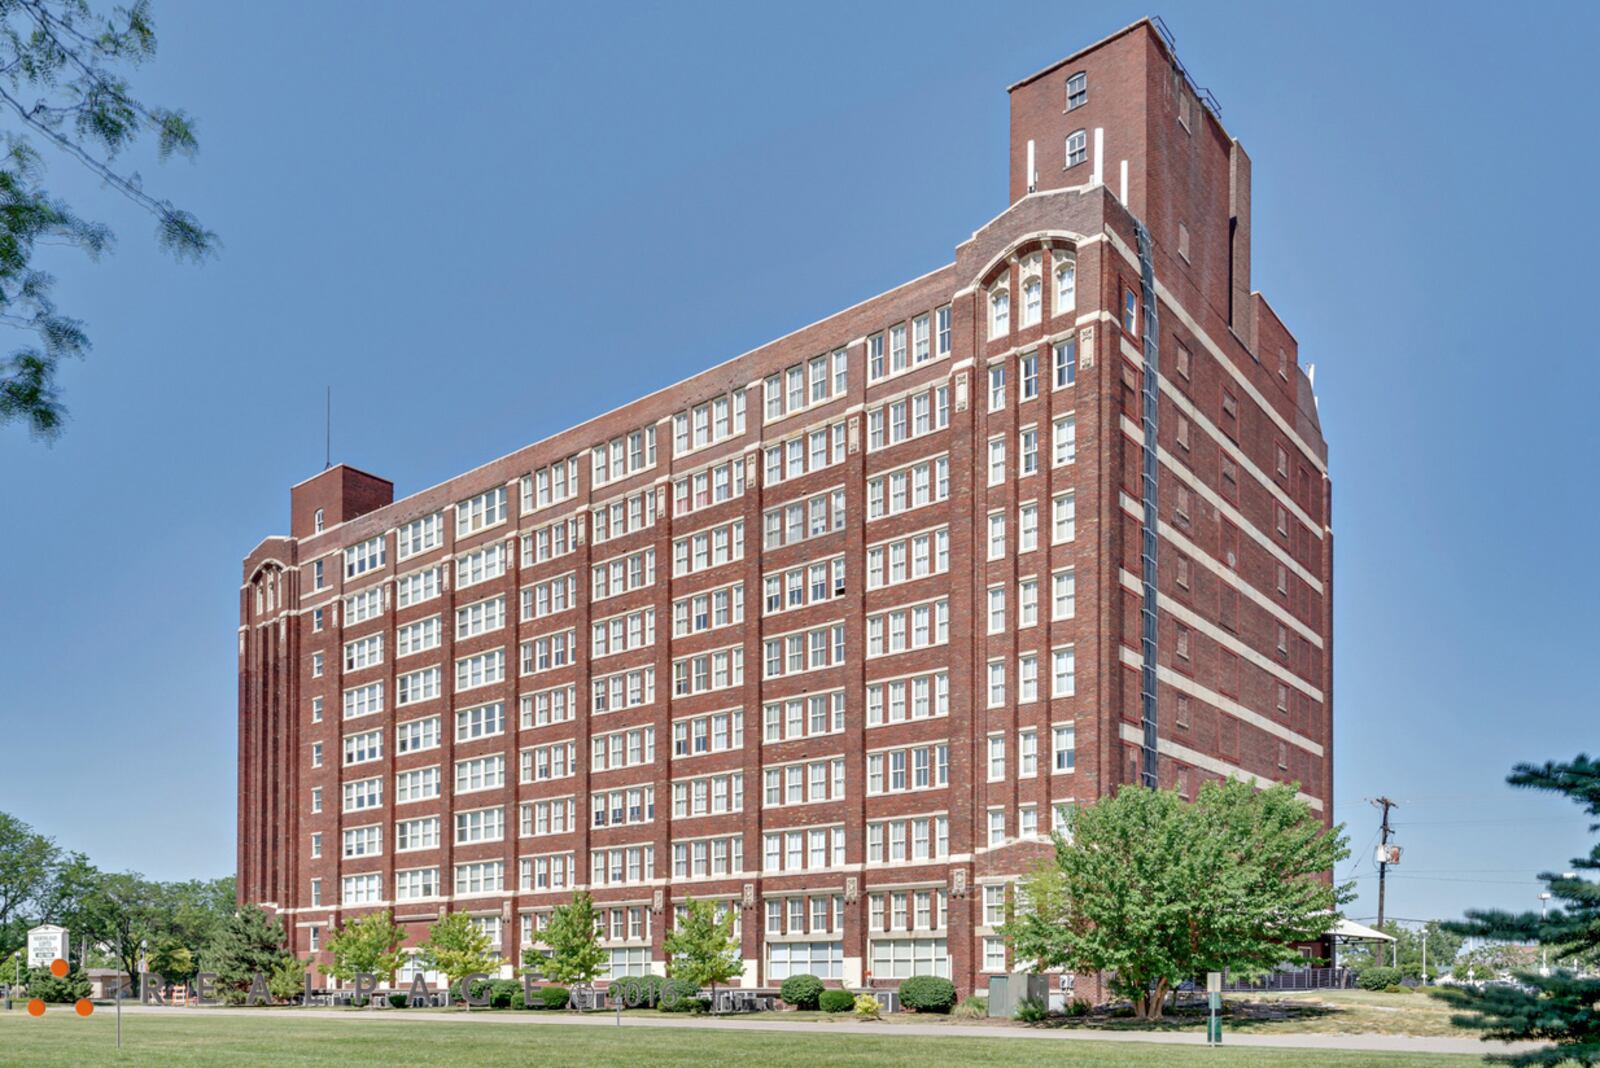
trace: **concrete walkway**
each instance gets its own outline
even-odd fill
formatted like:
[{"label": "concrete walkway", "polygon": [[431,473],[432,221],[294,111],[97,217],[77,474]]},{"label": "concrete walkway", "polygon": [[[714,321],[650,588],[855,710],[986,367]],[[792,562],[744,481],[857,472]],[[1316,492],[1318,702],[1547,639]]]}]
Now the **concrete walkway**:
[{"label": "concrete walkway", "polygon": [[[778,1013],[725,1019],[670,1015],[621,1017],[622,1028],[682,1028],[708,1030],[890,1036],[953,1036],[989,1039],[1053,1041],[1126,1042],[1165,1045],[1204,1046],[1204,1034],[1025,1027],[975,1024],[806,1020],[786,1020]],[[1225,1047],[1413,1053],[1447,1053],[1477,1055],[1525,1051],[1535,1046],[1481,1041],[1467,1038],[1361,1034],[1258,1034],[1225,1032]],[[341,1020],[353,1022],[382,1021],[420,1025],[469,1022],[469,1014],[456,1012],[385,1010],[183,1008],[125,1005],[123,1011],[132,1014],[167,1015],[246,1016],[258,1019],[299,1018]],[[584,1014],[500,1010],[470,1014],[470,1022],[485,1025],[540,1026],[546,1025],[619,1027],[617,1014],[604,1011]]]}]

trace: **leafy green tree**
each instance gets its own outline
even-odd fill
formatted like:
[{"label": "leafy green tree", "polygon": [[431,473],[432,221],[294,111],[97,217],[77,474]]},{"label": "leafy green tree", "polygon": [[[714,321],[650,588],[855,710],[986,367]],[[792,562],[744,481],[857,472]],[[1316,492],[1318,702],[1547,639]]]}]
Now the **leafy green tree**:
[{"label": "leafy green tree", "polygon": [[469,974],[494,972],[502,963],[500,957],[493,952],[490,938],[466,913],[452,912],[430,926],[428,939],[421,946],[423,960],[429,968],[443,973],[450,985]]},{"label": "leafy green tree", "polygon": [[597,937],[597,919],[593,900],[587,892],[576,892],[569,904],[556,907],[541,937],[551,952],[541,966],[545,976],[557,984],[587,988],[608,968],[608,958]]},{"label": "leafy green tree", "polygon": [[133,872],[101,873],[83,899],[79,913],[79,920],[83,931],[96,940],[116,959],[121,970],[131,976],[138,974],[140,959],[145,949],[155,950],[164,931],[165,916],[161,906],[159,887]]},{"label": "leafy green tree", "polygon": [[668,977],[690,981],[700,987],[710,986],[714,1006],[717,983],[726,983],[743,974],[743,964],[738,955],[738,942],[732,933],[738,916],[733,908],[719,909],[713,902],[691,898],[686,899],[683,912],[677,916],[672,929],[665,937],[663,947],[667,955]]},{"label": "leafy green tree", "polygon": [[1055,836],[1055,856],[1019,881],[1020,903],[1003,929],[1019,958],[1050,967],[1107,973],[1112,992],[1131,1001],[1137,1017],[1159,1018],[1164,999],[1178,982],[1217,969],[1253,974],[1300,957],[1292,944],[1324,936],[1338,905],[1349,898],[1350,887],[1335,887],[1328,878],[1334,864],[1349,854],[1340,826],[1329,830],[1287,783],[1260,790],[1236,779],[1205,783],[1192,805],[1170,792],[1124,786],[1117,794],[1073,811],[1070,836]]},{"label": "leafy green tree", "polygon": [[[1600,871],[1600,845],[1598,841],[1587,855],[1571,860],[1572,873],[1544,872],[1539,876],[1558,905],[1543,916],[1536,911],[1517,914],[1495,910],[1470,910],[1463,921],[1449,925],[1460,935],[1503,941],[1537,942],[1556,964],[1547,975],[1528,966],[1515,972],[1519,983],[1441,989],[1437,994],[1463,1012],[1452,1019],[1460,1024],[1483,1030],[1485,1040],[1536,1040],[1549,1045],[1515,1054],[1490,1057],[1514,1065],[1555,1065],[1571,1061],[1586,1066],[1600,1065],[1600,976],[1566,967],[1567,961],[1592,962],[1600,956],[1600,881],[1580,873]],[[1569,798],[1592,817],[1600,817],[1600,763],[1581,753],[1571,761],[1516,765],[1507,781],[1516,787],[1546,791]],[[1600,829],[1600,822],[1590,825],[1591,833]]]},{"label": "leafy green tree", "polygon": [[113,166],[122,153],[150,136],[161,161],[175,153],[192,158],[199,146],[191,119],[180,110],[145,104],[134,96],[125,73],[154,56],[157,43],[148,0],[136,0],[107,17],[95,14],[86,0],[5,0],[0,3],[0,109],[10,112],[13,126],[0,147],[0,321],[33,335],[34,341],[0,362],[0,424],[23,419],[36,436],[47,438],[59,433],[64,413],[54,382],[60,360],[84,355],[91,345],[81,323],[59,312],[52,297],[53,277],[32,263],[36,245],[65,243],[95,258],[112,245],[112,234],[105,225],[83,219],[44,187],[44,158],[34,144],[84,167],[104,185],[155,217],[158,244],[181,260],[202,260],[216,249],[217,239],[193,215],[146,191],[138,173]]},{"label": "leafy green tree", "polygon": [[293,958],[284,947],[286,939],[283,927],[278,918],[257,905],[248,904],[239,909],[222,924],[203,958],[203,969],[217,975],[219,992],[230,1002],[242,1002],[256,975],[272,976],[285,966],[285,958]]},{"label": "leafy green tree", "polygon": [[25,974],[29,995],[50,1003],[70,1003],[89,996],[91,992],[91,984],[80,967],[72,967],[64,977],[56,978],[47,966],[28,970]]},{"label": "leafy green tree", "polygon": [[0,811],[0,954],[5,954],[26,943],[26,929],[44,910],[43,903],[61,861],[61,851],[51,839],[34,831],[26,822]]},{"label": "leafy green tree", "polygon": [[352,981],[357,973],[371,973],[390,985],[406,956],[400,951],[406,935],[404,928],[394,923],[390,912],[386,910],[367,914],[345,923],[327,937],[324,947],[333,957],[333,965],[319,964],[318,968],[322,973],[344,981]]},{"label": "leafy green tree", "polygon": [[276,1000],[287,1001],[303,997],[305,988],[305,975],[310,961],[285,953],[271,973],[267,977],[269,991]]}]

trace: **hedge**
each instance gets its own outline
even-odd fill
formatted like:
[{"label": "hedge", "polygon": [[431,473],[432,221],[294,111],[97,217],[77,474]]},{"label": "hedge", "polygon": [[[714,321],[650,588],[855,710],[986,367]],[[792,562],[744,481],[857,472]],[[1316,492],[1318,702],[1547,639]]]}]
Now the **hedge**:
[{"label": "hedge", "polygon": [[699,998],[699,985],[681,978],[668,978],[662,983],[659,994],[658,1009],[665,1012],[699,1012],[709,1003],[704,999]]},{"label": "hedge", "polygon": [[835,989],[825,989],[819,997],[819,1007],[823,1012],[830,1013],[849,1012],[854,1009],[855,997],[849,990]]},{"label": "hedge", "polygon": [[1356,977],[1356,984],[1359,988],[1370,991],[1383,991],[1388,987],[1399,983],[1401,976],[1399,969],[1390,967],[1369,967],[1361,970]]},{"label": "hedge", "polygon": [[921,1012],[948,1013],[956,1002],[956,991],[952,982],[940,977],[929,975],[917,975],[904,980],[899,989],[900,1003],[908,1008]]},{"label": "hedge", "polygon": [[798,1009],[815,1010],[818,1006],[820,997],[824,989],[823,981],[814,975],[804,974],[790,977],[783,982],[780,988],[780,998],[786,1003]]},{"label": "hedge", "polygon": [[659,1003],[663,987],[667,981],[662,977],[654,974],[642,976],[630,976],[618,978],[611,983],[607,992],[608,998],[614,1005],[619,1003],[624,1007],[654,1007]]},{"label": "hedge", "polygon": [[566,1008],[570,1000],[570,990],[565,987],[552,985],[534,989],[534,995],[535,1007],[544,1009],[557,1010]]}]

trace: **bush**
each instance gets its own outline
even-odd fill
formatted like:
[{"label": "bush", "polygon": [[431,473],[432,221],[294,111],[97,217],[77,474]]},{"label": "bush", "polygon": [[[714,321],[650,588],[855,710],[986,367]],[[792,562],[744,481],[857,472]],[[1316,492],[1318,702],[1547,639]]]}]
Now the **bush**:
[{"label": "bush", "polygon": [[1387,967],[1370,967],[1361,970],[1356,979],[1356,985],[1361,989],[1371,991],[1383,991],[1388,987],[1397,984],[1400,978],[1399,969]]},{"label": "bush", "polygon": [[516,995],[521,993],[522,984],[515,980],[502,979],[491,981],[489,985],[491,1007],[502,1009],[513,1007],[513,1001]]},{"label": "bush", "polygon": [[854,1000],[854,1013],[858,1018],[867,1019],[881,1019],[881,1005],[875,997],[867,992],[857,996]]},{"label": "bush", "polygon": [[634,977],[623,977],[613,981],[609,986],[608,996],[614,1004],[619,1003],[625,1008],[645,1007],[655,1007],[659,1002],[662,990],[666,980],[656,974]]},{"label": "bush", "polygon": [[677,978],[667,978],[660,984],[657,1005],[661,1012],[697,1012],[701,1010],[698,985],[685,979]]},{"label": "bush", "polygon": [[406,1008],[409,1004],[409,992],[392,992],[387,995],[387,999],[390,1006],[394,1008]]},{"label": "bush", "polygon": [[[492,1005],[493,984],[491,980],[479,978],[474,980],[471,985],[470,992],[473,998],[480,999],[490,996]],[[468,1000],[463,991],[464,980],[459,980],[450,987],[450,996],[452,1003],[461,1004],[466,1004]]]},{"label": "bush", "polygon": [[929,975],[917,975],[904,980],[899,989],[900,1003],[906,1007],[921,1012],[948,1013],[956,1002],[956,991],[953,983],[946,979]]},{"label": "bush", "polygon": [[952,1016],[962,1019],[979,1019],[986,1018],[988,1010],[986,999],[975,995],[970,995],[953,1008]]},{"label": "bush", "polygon": [[1037,1023],[1044,1022],[1048,1017],[1048,1006],[1042,999],[1026,997],[1019,1000],[1015,1013],[1015,1019],[1025,1023]]},{"label": "bush", "polygon": [[534,989],[534,1002],[536,1008],[551,1010],[559,1010],[567,1007],[570,1000],[570,992],[568,988],[555,985],[548,985]]},{"label": "bush", "polygon": [[780,997],[786,1003],[798,1009],[815,1010],[818,1006],[820,997],[824,989],[824,984],[818,977],[808,974],[803,974],[790,977],[783,982],[780,988]]},{"label": "bush", "polygon": [[29,996],[38,998],[48,1003],[72,1003],[79,999],[88,997],[92,989],[89,981],[79,968],[73,966],[66,976],[57,979],[46,966],[30,969],[26,974],[26,982]]},{"label": "bush", "polygon": [[1384,992],[1392,994],[1409,994],[1414,992],[1413,988],[1398,984],[1392,984],[1384,988]]},{"label": "bush", "polygon": [[823,1012],[830,1013],[848,1012],[853,1010],[855,997],[850,991],[839,989],[825,989],[819,997],[819,1007]]},{"label": "bush", "polygon": [[1068,1017],[1084,1017],[1090,1014],[1092,1007],[1089,1001],[1081,998],[1075,998],[1066,1004],[1065,1010]]}]

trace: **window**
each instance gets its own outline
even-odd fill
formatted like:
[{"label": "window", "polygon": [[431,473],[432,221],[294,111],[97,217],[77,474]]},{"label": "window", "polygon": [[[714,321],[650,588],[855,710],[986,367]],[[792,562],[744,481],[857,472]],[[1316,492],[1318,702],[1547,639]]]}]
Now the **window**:
[{"label": "window", "polygon": [[321,508],[317,508],[314,514],[314,533],[321,533],[325,528],[325,511]]},{"label": "window", "polygon": [[1053,425],[1052,452],[1052,466],[1058,467],[1074,463],[1076,456],[1076,426],[1075,413],[1070,413],[1054,420]]},{"label": "window", "polygon": [[1009,289],[1003,282],[991,290],[989,297],[989,337],[993,339],[1005,336],[1010,332],[1010,296]]},{"label": "window", "polygon": [[1071,110],[1084,105],[1087,101],[1086,73],[1080,72],[1068,77],[1066,84],[1066,109]]},{"label": "window", "polygon": [[[947,673],[941,671],[933,674],[870,682],[866,685],[866,725],[870,727],[947,715],[949,710],[949,690]],[[843,726],[841,694],[840,717],[840,730]]]},{"label": "window", "polygon": [[345,570],[345,579],[351,579],[383,567],[385,562],[385,540],[383,535],[377,535],[357,545],[344,550]]},{"label": "window", "polygon": [[456,537],[463,537],[497,524],[506,519],[506,488],[501,486],[456,504]]},{"label": "window", "polygon": [[1052,651],[1052,697],[1066,697],[1075,695],[1075,650],[1073,646],[1067,646]]},{"label": "window", "polygon": [[1053,573],[1052,578],[1052,609],[1051,618],[1055,620],[1070,619],[1075,616],[1075,569],[1069,568]]},{"label": "window", "polygon": [[1005,810],[1001,808],[994,808],[987,811],[987,845],[992,848],[1003,845],[1006,837],[1006,829]]},{"label": "window", "polygon": [[1055,264],[1055,291],[1052,311],[1053,315],[1060,315],[1075,309],[1076,282],[1075,259],[1065,258]]},{"label": "window", "polygon": [[397,531],[397,556],[400,561],[410,557],[438,547],[443,543],[443,513],[435,513],[401,525]]},{"label": "window", "polygon": [[1042,317],[1042,298],[1041,255],[1036,253],[1023,262],[1021,289],[1023,299],[1020,326],[1026,327],[1038,324]]},{"label": "window", "polygon": [[1087,148],[1086,131],[1079,130],[1072,133],[1066,138],[1065,149],[1065,167],[1070,168],[1085,162],[1087,158]]},{"label": "window", "polygon": [[1005,408],[1005,365],[997,364],[989,368],[988,410],[992,412]]},{"label": "window", "polygon": [[1138,336],[1138,297],[1132,288],[1126,288],[1124,294],[1122,325],[1124,330],[1131,335]]},{"label": "window", "polygon": [[948,641],[949,607],[947,597],[933,601],[901,607],[869,615],[866,620],[867,634],[867,658],[871,658],[944,644]]},{"label": "window", "polygon": [[437,847],[439,843],[440,825],[440,816],[429,816],[420,818],[398,821],[395,825],[395,852],[405,852]]},{"label": "window", "polygon": [[1006,521],[1004,512],[996,511],[987,516],[987,558],[991,560],[1004,558],[1006,550]]},{"label": "window", "polygon": [[936,355],[941,356],[948,356],[952,351],[951,328],[951,308],[947,305],[936,310],[936,323],[937,327],[936,342]]},{"label": "window", "polygon": [[1003,435],[988,440],[988,484],[992,486],[1002,484],[1005,480],[1005,441]]},{"label": "window", "polygon": [[1052,545],[1073,540],[1075,536],[1075,494],[1069,491],[1054,497],[1052,501]]},{"label": "window", "polygon": [[999,781],[1005,779],[1005,736],[1000,733],[987,737],[987,776],[989,781]]},{"label": "window", "polygon": [[1069,772],[1075,769],[1075,724],[1063,724],[1052,726],[1052,743],[1053,759],[1052,768],[1054,772]]}]

